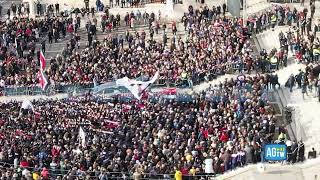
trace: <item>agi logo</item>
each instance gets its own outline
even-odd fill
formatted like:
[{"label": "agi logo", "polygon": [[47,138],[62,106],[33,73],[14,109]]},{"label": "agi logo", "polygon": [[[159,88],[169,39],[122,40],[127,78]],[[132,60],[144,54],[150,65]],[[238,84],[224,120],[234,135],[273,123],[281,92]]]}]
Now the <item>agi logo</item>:
[{"label": "agi logo", "polygon": [[269,145],[265,145],[264,152],[264,154],[265,160],[274,161],[282,161],[287,159],[287,148],[285,144],[267,144]]}]

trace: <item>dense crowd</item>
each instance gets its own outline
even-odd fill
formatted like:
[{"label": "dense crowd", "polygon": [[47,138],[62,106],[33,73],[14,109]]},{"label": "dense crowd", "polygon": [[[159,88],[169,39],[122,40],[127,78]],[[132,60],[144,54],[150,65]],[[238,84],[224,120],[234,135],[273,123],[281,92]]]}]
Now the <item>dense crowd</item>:
[{"label": "dense crowd", "polygon": [[[21,103],[13,102],[1,104],[0,155],[1,168],[0,177],[16,178],[35,176],[41,176],[45,179],[75,177],[73,176],[104,179],[108,176],[125,173],[138,177],[163,177],[163,174],[173,174],[187,176],[210,174],[219,174],[247,164],[261,161],[263,144],[273,142],[276,131],[276,122],[273,107],[269,105],[264,92],[268,85],[266,76],[248,77],[240,76],[236,79],[230,79],[213,86],[199,94],[193,94],[191,102],[180,103],[173,100],[163,99],[153,103],[146,101],[124,103],[117,96],[111,101],[95,100],[93,96],[77,97],[61,100],[37,101],[33,102],[34,111],[21,109]],[[79,139],[79,126],[86,134],[86,140],[84,145]]]},{"label": "dense crowd", "polygon": [[[34,109],[21,109],[21,103],[16,102],[0,103],[0,179],[74,179],[78,178],[103,180],[129,176],[135,179],[148,178],[181,179],[182,176],[211,175],[220,174],[248,164],[263,161],[263,144],[274,142],[278,133],[278,142],[286,142],[285,130],[277,126],[275,111],[269,102],[266,91],[279,85],[277,75],[271,75],[258,75],[253,77],[241,75],[234,79],[230,79],[210,87],[205,91],[184,96],[191,97],[191,101],[179,102],[174,99],[160,98],[152,102],[147,100],[123,102],[119,95],[107,100],[87,94],[83,97],[76,97],[59,100],[48,100],[32,101]],[[49,43],[55,43],[58,39],[70,35],[71,39],[61,54],[49,60],[45,72],[52,85],[98,83],[108,82],[126,76],[130,78],[152,77],[158,68],[160,72],[159,84],[167,82],[186,85],[210,79],[214,76],[224,74],[235,70],[249,73],[253,70],[265,72],[286,64],[289,50],[311,62],[317,62],[319,56],[317,52],[319,41],[310,30],[309,25],[303,26],[307,12],[300,13],[278,6],[274,10],[255,17],[247,22],[248,27],[243,26],[242,19],[225,17],[225,8],[218,7],[210,9],[206,7],[195,10],[191,7],[181,20],[186,32],[185,39],[177,34],[177,23],[173,22],[170,28],[160,22],[154,13],[129,13],[123,18],[125,25],[134,30],[137,23],[146,23],[149,27],[149,32],[133,32],[128,31],[124,34],[111,33],[102,41],[95,40],[99,26],[93,12],[93,18],[85,24],[89,44],[84,50],[78,51],[80,38],[77,33],[81,23],[81,10],[74,11],[75,17],[55,17],[52,4],[49,10],[53,13],[43,18],[32,19],[24,17],[16,17],[1,23],[1,50],[0,59],[1,87],[31,85],[36,84],[39,59],[40,49],[36,49],[35,42],[42,42],[41,50],[45,53],[45,41],[40,37],[47,36]],[[286,24],[295,24],[300,31],[279,35],[281,49],[269,52],[263,51],[255,57],[249,38],[252,33],[258,33],[269,26]],[[122,22],[118,16],[105,11],[101,23],[101,31],[114,31]],[[168,41],[168,29],[172,29],[173,37]],[[163,36],[160,42],[155,37],[158,33]],[[309,37],[304,40],[302,35]]]},{"label": "dense crowd", "polygon": [[[72,38],[62,52],[62,55],[51,59],[46,73],[52,85],[72,84],[70,83],[85,84],[92,83],[94,79],[101,83],[111,81],[124,76],[135,78],[142,76],[150,77],[154,73],[152,69],[161,68],[160,84],[169,83],[184,85],[196,84],[202,81],[211,79],[217,75],[237,71],[245,71],[249,72],[253,70],[265,72],[287,65],[288,51],[294,49],[301,49],[302,53],[307,51],[300,47],[312,45],[310,51],[314,50],[307,59],[317,60],[319,55],[319,45],[313,33],[309,33],[310,27],[307,22],[305,31],[303,25],[307,15],[307,11],[298,12],[282,6],[275,6],[273,10],[259,15],[255,15],[247,21],[247,27],[243,26],[242,19],[223,17],[226,10],[218,6],[211,9],[204,7],[200,9],[189,7],[189,11],[181,18],[187,35],[183,37],[177,35],[178,27],[176,22],[171,23],[170,27],[166,24],[161,24],[161,14],[138,12],[127,13],[122,20],[119,14],[115,15],[109,13],[108,8],[102,17],[100,26],[102,31],[112,31],[116,32],[116,28],[124,24],[134,30],[137,24],[144,23],[149,26],[149,32],[126,31],[125,34],[109,33],[103,41],[96,41],[97,31],[100,30],[96,16],[87,21],[85,26],[88,34],[88,48],[79,52],[77,49],[80,45],[80,37],[77,33],[80,27],[84,15],[81,16],[81,10],[75,10],[73,18],[60,16],[48,16],[44,19],[15,18],[7,23],[3,23],[2,56],[2,80],[5,86],[15,85],[13,86],[33,85],[37,83],[36,72],[37,59],[32,55],[39,56],[40,49],[35,50],[35,42],[39,41],[41,34],[47,35],[50,44],[69,34]],[[255,56],[249,38],[251,33],[257,33],[268,27],[276,24],[281,25],[285,24],[292,25],[294,29],[301,29],[295,37],[292,32],[279,37],[282,45],[280,49],[269,52],[263,51]],[[301,37],[304,31],[308,35],[313,44],[307,44]],[[41,49],[45,52],[46,41],[41,40],[42,45]],[[155,36],[162,35],[162,41],[157,41]],[[173,37],[169,40],[169,29],[172,30]],[[17,56],[13,55],[16,47]],[[28,49],[31,53],[24,53]],[[11,46],[11,51],[6,49]],[[315,30],[319,29],[315,24]],[[301,57],[298,52],[297,57]]]},{"label": "dense crowd", "polygon": [[[46,36],[48,39],[49,43],[56,42],[61,39],[74,32],[77,32],[78,27],[80,24],[79,18],[58,17],[44,18],[19,18],[15,17],[12,19],[8,19],[0,24],[1,31],[0,32],[2,38],[0,40],[1,49],[0,56],[1,66],[0,64],[1,81],[7,86],[13,85],[17,86],[26,85],[33,85],[38,81],[36,76],[39,62],[40,49],[45,53],[46,49]],[[40,43],[40,48],[37,48],[37,43]],[[76,33],[74,36],[77,37]]]},{"label": "dense crowd", "polygon": [[[168,79],[175,83],[180,80],[192,79],[196,81],[207,78],[211,74],[223,74],[235,63],[241,61],[241,66],[245,66],[250,72],[253,62],[252,51],[248,38],[248,34],[241,24],[240,19],[228,18],[218,16],[222,12],[214,11],[214,17],[208,17],[208,9],[197,11],[191,8],[188,14],[182,18],[188,33],[187,40],[183,40],[181,36],[174,36],[169,43],[168,41],[166,24],[160,27],[159,23],[155,23],[156,19],[154,14],[149,16],[148,21],[150,25],[150,39],[146,39],[146,32],[134,33],[127,32],[125,35],[110,35],[102,42],[94,40],[97,30],[97,25],[94,20],[87,25],[89,48],[81,52],[73,53],[77,43],[69,43],[64,54],[71,55],[64,60],[53,58],[46,72],[50,80],[53,84],[77,82],[83,83],[92,82],[93,78],[97,79],[101,82],[110,81],[122,76],[135,77],[153,74],[152,69],[158,68],[161,69],[161,79]],[[47,30],[49,38],[49,42],[52,42],[52,30],[58,36],[67,32],[73,33],[77,24],[72,21],[56,23],[58,27]],[[35,82],[17,81],[6,81],[6,85],[29,85]],[[133,28],[137,18],[133,12],[128,17],[126,22]],[[158,33],[159,29],[163,29],[163,42],[156,42],[153,36]],[[21,76],[19,73],[21,69],[17,67],[15,72],[8,74],[7,79],[14,79],[13,77]],[[175,23],[172,24],[173,33],[177,32],[177,27]],[[106,13],[105,18],[109,20],[112,16]],[[127,46],[123,47],[123,42],[127,42]],[[36,82],[36,77],[31,79]],[[53,21],[49,17],[47,21]],[[111,21],[105,24],[109,26]],[[41,48],[45,51],[45,47]],[[8,53],[3,56],[8,56]]]}]

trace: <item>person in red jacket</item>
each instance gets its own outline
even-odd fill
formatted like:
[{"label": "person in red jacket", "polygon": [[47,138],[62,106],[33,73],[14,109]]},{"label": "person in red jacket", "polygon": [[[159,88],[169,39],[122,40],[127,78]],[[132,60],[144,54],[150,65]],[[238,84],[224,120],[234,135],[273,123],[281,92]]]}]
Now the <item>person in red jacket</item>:
[{"label": "person in red jacket", "polygon": [[230,139],[229,138],[226,132],[223,132],[221,136],[220,137],[220,141],[225,142],[226,142]]},{"label": "person in red jacket", "polygon": [[42,175],[43,179],[49,179],[49,170],[48,172],[47,168],[44,167],[41,172],[41,177]]}]

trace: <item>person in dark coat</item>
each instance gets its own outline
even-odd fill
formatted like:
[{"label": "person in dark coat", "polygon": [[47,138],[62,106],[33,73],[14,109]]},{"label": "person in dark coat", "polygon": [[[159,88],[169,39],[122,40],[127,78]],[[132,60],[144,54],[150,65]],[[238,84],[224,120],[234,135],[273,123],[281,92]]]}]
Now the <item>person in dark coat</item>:
[{"label": "person in dark coat", "polygon": [[290,91],[291,93],[294,86],[295,80],[295,79],[293,74],[291,74],[288,80],[288,84],[287,84],[290,89]]},{"label": "person in dark coat", "polygon": [[304,99],[304,94],[308,95],[307,89],[308,85],[308,80],[306,75],[304,74],[302,77],[302,81],[301,79],[302,83],[302,95]]},{"label": "person in dark coat", "polygon": [[41,14],[41,4],[39,0],[38,0],[36,4],[37,10],[37,15],[40,16]]},{"label": "person in dark coat", "polygon": [[16,4],[14,3],[12,3],[11,8],[12,11],[14,16],[16,16],[17,8]]},{"label": "person in dark coat", "polygon": [[55,6],[56,14],[58,15],[60,11],[59,7],[59,3],[56,3]]},{"label": "person in dark coat", "polygon": [[93,35],[91,31],[89,32],[88,33],[88,43],[89,47],[91,47],[93,39]]},{"label": "person in dark coat", "polygon": [[292,153],[291,158],[291,162],[294,163],[297,161],[298,147],[298,145],[294,140],[291,146],[291,151]]},{"label": "person in dark coat", "polygon": [[48,36],[49,44],[52,44],[53,40],[53,31],[50,27],[49,33],[48,31]]},{"label": "person in dark coat", "polygon": [[308,152],[308,159],[312,159],[316,158],[317,154],[317,153],[313,147],[312,150]]},{"label": "person in dark coat", "polygon": [[7,15],[10,20],[10,16],[11,12],[9,8],[7,11]]},{"label": "person in dark coat", "polygon": [[253,148],[251,146],[247,145],[244,150],[245,151],[246,163],[247,164],[253,163]]},{"label": "person in dark coat", "polygon": [[163,42],[164,46],[166,46],[168,38],[166,33],[164,33],[163,36]]},{"label": "person in dark coat", "polygon": [[41,48],[43,53],[45,54],[46,50],[46,40],[43,40],[41,43]]},{"label": "person in dark coat", "polygon": [[298,85],[298,89],[299,88],[303,87],[301,86],[302,84],[302,79],[303,73],[300,69],[299,72],[296,76],[295,79]]},{"label": "person in dark coat", "polygon": [[301,140],[298,144],[298,162],[303,162],[304,160],[305,147],[303,142]]},{"label": "person in dark coat", "polygon": [[278,79],[278,75],[277,74],[273,74],[272,76],[271,74],[270,81],[272,85],[272,88],[275,89],[276,87],[276,85],[278,85],[280,89],[280,84]]},{"label": "person in dark coat", "polygon": [[225,15],[227,8],[226,4],[224,3],[222,6],[223,11],[223,15]]}]

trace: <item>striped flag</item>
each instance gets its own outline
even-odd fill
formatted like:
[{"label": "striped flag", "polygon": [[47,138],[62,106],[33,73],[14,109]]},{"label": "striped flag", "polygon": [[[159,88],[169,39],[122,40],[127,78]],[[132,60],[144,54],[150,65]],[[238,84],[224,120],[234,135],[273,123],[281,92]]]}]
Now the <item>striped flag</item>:
[{"label": "striped flag", "polygon": [[44,56],[42,51],[40,51],[40,70],[38,76],[39,74],[39,85],[43,91],[44,91],[46,87],[48,84],[47,78],[46,77],[43,71],[44,71],[44,70],[46,66],[46,60]]},{"label": "striped flag", "polygon": [[43,71],[41,70],[40,69],[38,76],[39,74],[39,85],[43,91],[45,90],[47,85],[48,85],[48,82],[45,76]]},{"label": "striped flag", "polygon": [[44,55],[43,54],[42,49],[40,52],[40,59],[39,57],[40,61],[40,70],[43,71],[45,69],[46,65],[46,60]]}]

